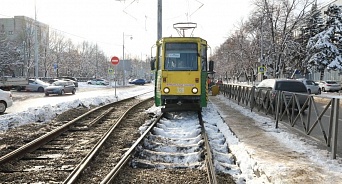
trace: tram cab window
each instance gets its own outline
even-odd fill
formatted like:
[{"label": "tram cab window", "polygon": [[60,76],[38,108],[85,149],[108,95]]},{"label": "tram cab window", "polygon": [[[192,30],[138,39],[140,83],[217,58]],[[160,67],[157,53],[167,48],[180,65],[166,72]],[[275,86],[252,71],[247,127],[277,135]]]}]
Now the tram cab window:
[{"label": "tram cab window", "polygon": [[167,43],[166,45],[165,56],[165,60],[164,68],[165,70],[182,71],[194,70],[198,70],[197,53],[197,44],[195,43]]}]

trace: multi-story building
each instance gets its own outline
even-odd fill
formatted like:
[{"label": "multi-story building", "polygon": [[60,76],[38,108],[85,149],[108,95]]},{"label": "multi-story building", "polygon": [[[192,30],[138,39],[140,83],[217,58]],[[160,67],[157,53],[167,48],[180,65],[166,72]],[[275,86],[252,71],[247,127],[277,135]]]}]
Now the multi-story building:
[{"label": "multi-story building", "polygon": [[38,58],[39,60],[45,57],[48,49],[49,41],[49,26],[46,24],[40,22],[28,17],[22,16],[14,16],[14,18],[0,18],[0,32],[5,33],[7,40],[11,41],[16,48],[20,55],[21,60],[24,66],[26,65],[28,67],[22,67],[27,69],[28,74],[32,76],[34,69],[34,64],[33,64],[35,56],[35,52],[34,51],[36,42],[35,35],[36,28],[37,30]]},{"label": "multi-story building", "polygon": [[34,40],[34,33],[35,29],[34,25],[36,25],[37,31],[37,39],[40,46],[45,46],[47,42],[48,44],[49,34],[49,26],[46,24],[40,22],[28,17],[22,16],[14,16],[14,18],[0,18],[0,31],[6,33],[8,39],[12,41],[20,43],[22,41],[29,41],[30,39]]}]

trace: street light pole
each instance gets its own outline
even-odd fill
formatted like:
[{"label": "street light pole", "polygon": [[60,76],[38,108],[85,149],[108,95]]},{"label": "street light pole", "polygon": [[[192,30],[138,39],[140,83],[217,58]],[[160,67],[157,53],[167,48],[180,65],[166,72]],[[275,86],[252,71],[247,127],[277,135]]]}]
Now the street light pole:
[{"label": "street light pole", "polygon": [[130,36],[132,40],[132,35],[125,35],[123,31],[123,57],[122,61],[123,65],[123,86],[125,86],[125,79],[126,81],[125,74],[125,36]]},{"label": "street light pole", "polygon": [[124,42],[124,38],[125,36],[123,31],[123,61],[122,59],[123,67],[123,86],[125,86],[125,54],[124,50],[125,50]]},{"label": "street light pole", "polygon": [[39,72],[38,71],[39,67],[38,69],[39,66],[38,55],[39,54],[38,43],[37,33],[38,25],[37,21],[36,10],[35,11],[35,17],[34,28],[35,26],[34,34],[35,44],[34,48],[35,62],[35,79],[38,79]]}]

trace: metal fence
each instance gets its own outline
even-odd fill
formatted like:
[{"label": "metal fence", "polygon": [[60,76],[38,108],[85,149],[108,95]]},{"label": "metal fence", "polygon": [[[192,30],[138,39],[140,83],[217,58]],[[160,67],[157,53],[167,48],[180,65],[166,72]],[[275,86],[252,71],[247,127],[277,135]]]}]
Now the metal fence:
[{"label": "metal fence", "polygon": [[[322,80],[331,80],[336,81],[340,83],[342,80],[342,78],[341,71],[337,70],[325,70],[324,75]],[[308,75],[308,78],[315,81],[319,81],[320,79],[320,75],[322,75],[318,72],[314,72],[314,73]]]},{"label": "metal fence", "polygon": [[[335,97],[328,97],[297,93],[291,93],[289,97],[289,92],[279,91],[273,92],[269,90],[257,90],[255,86],[248,86],[233,84],[220,84],[220,92],[226,97],[237,102],[237,104],[247,107],[252,111],[258,111],[274,118],[275,122],[275,127],[278,128],[279,120],[289,124],[290,126],[299,130],[305,134],[313,137],[317,136],[323,141],[327,148],[331,148],[332,158],[336,159],[338,140],[338,127],[339,111],[340,99]],[[299,98],[303,99],[303,96],[305,99],[304,105],[299,103]],[[317,105],[323,105],[324,109],[320,111]],[[323,115],[325,122],[322,121]],[[316,135],[312,135],[314,131]]]}]

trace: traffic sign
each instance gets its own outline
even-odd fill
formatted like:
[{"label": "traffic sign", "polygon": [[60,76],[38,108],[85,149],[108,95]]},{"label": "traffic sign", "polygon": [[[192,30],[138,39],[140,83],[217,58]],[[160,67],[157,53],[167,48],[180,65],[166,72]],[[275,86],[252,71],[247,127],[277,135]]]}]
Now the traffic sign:
[{"label": "traffic sign", "polygon": [[111,58],[111,62],[113,65],[117,65],[119,62],[119,58],[115,56]]},{"label": "traffic sign", "polygon": [[266,67],[262,66],[259,66],[258,69],[258,73],[264,74],[266,71]]},{"label": "traffic sign", "polygon": [[109,75],[110,74],[114,74],[114,70],[111,68],[109,69],[108,70]]}]

